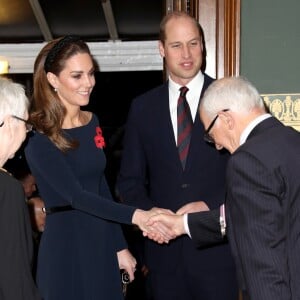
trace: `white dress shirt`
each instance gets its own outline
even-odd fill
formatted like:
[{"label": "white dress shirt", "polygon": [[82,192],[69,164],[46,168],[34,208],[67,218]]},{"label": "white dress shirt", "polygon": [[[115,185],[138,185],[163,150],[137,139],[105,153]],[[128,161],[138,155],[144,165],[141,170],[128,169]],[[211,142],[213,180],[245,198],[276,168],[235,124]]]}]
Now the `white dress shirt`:
[{"label": "white dress shirt", "polygon": [[[202,72],[200,72],[185,86],[189,89],[186,95],[187,102],[188,102],[193,120],[195,120],[196,114],[198,113],[198,109],[199,101],[204,82],[204,76]],[[174,135],[176,143],[177,145],[177,104],[180,93],[180,89],[182,86],[176,83],[169,77],[169,106],[171,119],[173,127]]]}]

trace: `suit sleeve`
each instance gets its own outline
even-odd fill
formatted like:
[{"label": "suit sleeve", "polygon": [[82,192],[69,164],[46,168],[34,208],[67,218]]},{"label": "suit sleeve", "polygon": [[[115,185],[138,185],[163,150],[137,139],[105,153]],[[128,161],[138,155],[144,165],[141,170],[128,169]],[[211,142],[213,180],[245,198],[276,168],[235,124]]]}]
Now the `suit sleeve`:
[{"label": "suit sleeve", "polygon": [[219,208],[209,211],[193,213],[188,214],[188,224],[191,236],[193,241],[197,247],[205,247],[210,246],[224,242],[224,241],[228,239],[223,238],[222,234],[221,234],[219,218],[220,218],[220,212]]},{"label": "suit sleeve", "polygon": [[291,299],[289,288],[289,276],[287,254],[287,219],[288,215],[286,205],[282,199],[284,192],[284,181],[279,169],[271,169],[267,167],[264,161],[260,161],[249,153],[240,151],[233,156],[228,165],[228,192],[226,206],[226,214],[228,222],[228,234],[230,243],[235,257],[239,272],[251,299],[259,300],[272,299],[280,300]]},{"label": "suit sleeve", "polygon": [[153,207],[153,205],[147,194],[147,172],[146,157],[142,141],[139,130],[139,124],[138,120],[141,118],[139,110],[135,105],[135,100],[130,110],[126,125],[123,144],[124,148],[123,149],[120,171],[117,182],[117,187],[121,200],[128,204],[147,210]]}]

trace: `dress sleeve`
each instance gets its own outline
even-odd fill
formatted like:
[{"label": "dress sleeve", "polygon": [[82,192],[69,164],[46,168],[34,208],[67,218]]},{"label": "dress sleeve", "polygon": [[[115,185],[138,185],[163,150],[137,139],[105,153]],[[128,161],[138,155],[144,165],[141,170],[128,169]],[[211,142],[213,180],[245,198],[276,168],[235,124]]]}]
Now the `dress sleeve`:
[{"label": "dress sleeve", "polygon": [[[112,222],[113,231],[114,231],[112,235],[115,241],[116,251],[119,251],[129,247],[128,246],[125,238],[123,232],[121,225],[118,223],[114,223]],[[102,179],[100,182],[100,190],[102,195],[109,195],[109,198],[112,198],[111,194],[110,189],[104,176]]]},{"label": "dress sleeve", "polygon": [[26,158],[33,174],[36,178],[38,183],[46,183],[50,189],[54,190],[64,205],[68,203],[74,208],[107,220],[113,221],[126,224],[131,224],[132,216],[136,208],[115,202],[110,199],[88,191],[83,188],[64,158],[64,154],[45,136],[36,132],[25,149]]}]

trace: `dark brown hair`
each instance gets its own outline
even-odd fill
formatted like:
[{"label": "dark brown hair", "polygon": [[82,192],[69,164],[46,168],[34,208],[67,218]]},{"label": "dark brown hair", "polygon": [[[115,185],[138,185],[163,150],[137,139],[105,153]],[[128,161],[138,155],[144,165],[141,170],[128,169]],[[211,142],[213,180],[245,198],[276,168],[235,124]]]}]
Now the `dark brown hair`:
[{"label": "dark brown hair", "polygon": [[66,61],[78,53],[86,53],[91,55],[88,45],[82,40],[78,38],[72,38],[64,37],[51,41],[42,48],[36,59],[34,64],[33,85],[33,93],[32,106],[30,112],[30,121],[36,130],[48,136],[51,141],[61,150],[64,152],[77,146],[77,143],[67,138],[63,133],[62,126],[66,112],[65,108],[54,89],[48,81],[47,76],[47,72],[51,72],[57,76],[58,76],[65,67]]}]

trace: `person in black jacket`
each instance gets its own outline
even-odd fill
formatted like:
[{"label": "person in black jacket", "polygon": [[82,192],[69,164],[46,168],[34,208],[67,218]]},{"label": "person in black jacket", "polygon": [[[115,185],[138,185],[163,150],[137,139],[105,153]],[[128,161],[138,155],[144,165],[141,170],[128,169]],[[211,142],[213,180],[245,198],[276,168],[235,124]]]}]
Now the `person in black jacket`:
[{"label": "person in black jacket", "polygon": [[[159,51],[164,60],[168,76],[168,81],[133,100],[126,124],[120,172],[117,184],[120,197],[125,203],[147,209],[158,207],[171,210],[179,214],[217,208],[225,201],[225,168],[229,154],[219,153],[199,137],[205,133],[197,111],[203,92],[213,82],[212,78],[202,72],[204,59],[204,39],[199,22],[184,12],[174,12],[167,15],[161,22],[160,31]],[[197,249],[188,237],[183,236],[165,245],[160,245],[152,241],[145,240],[145,263],[149,271],[147,276],[153,300],[197,299],[224,300],[238,300],[238,292],[234,262],[230,250],[229,245],[225,242],[217,246]],[[183,125],[181,115],[177,116],[177,106],[180,90],[183,86],[185,91],[193,123],[190,141],[188,149],[180,142],[184,139],[177,135],[177,129]],[[182,149],[182,157],[179,153],[178,148]]]},{"label": "person in black jacket", "polygon": [[22,86],[7,79],[0,78],[0,164],[1,168],[0,173],[0,239],[1,243],[0,252],[0,299],[15,300],[22,300],[27,299],[34,300],[41,299],[32,277],[31,266],[33,250],[31,226],[28,209],[25,200],[24,190],[20,182],[16,179],[2,167],[6,163],[8,159],[12,158],[26,137],[26,132],[30,131],[33,127],[27,122],[28,114],[28,100]]},{"label": "person in black jacket", "polygon": [[[299,256],[300,246],[300,220],[299,216],[300,206],[300,178],[300,133],[290,127],[286,126],[266,111],[263,101],[255,87],[246,79],[242,77],[228,77],[216,81],[207,89],[200,106],[200,114],[206,131],[204,137],[206,141],[213,143],[218,150],[224,147],[232,153],[227,166],[227,189],[224,215],[227,226],[227,235],[235,260],[240,286],[243,296],[243,300],[283,300],[288,299],[295,300],[300,298],[299,276],[300,262]],[[162,221],[171,228],[175,236],[190,232],[191,237],[196,243],[208,241],[203,234],[203,218],[210,218],[210,229],[215,232],[220,231],[220,224],[216,221],[219,213],[206,212],[176,216],[161,215],[153,218],[151,222]]]}]

